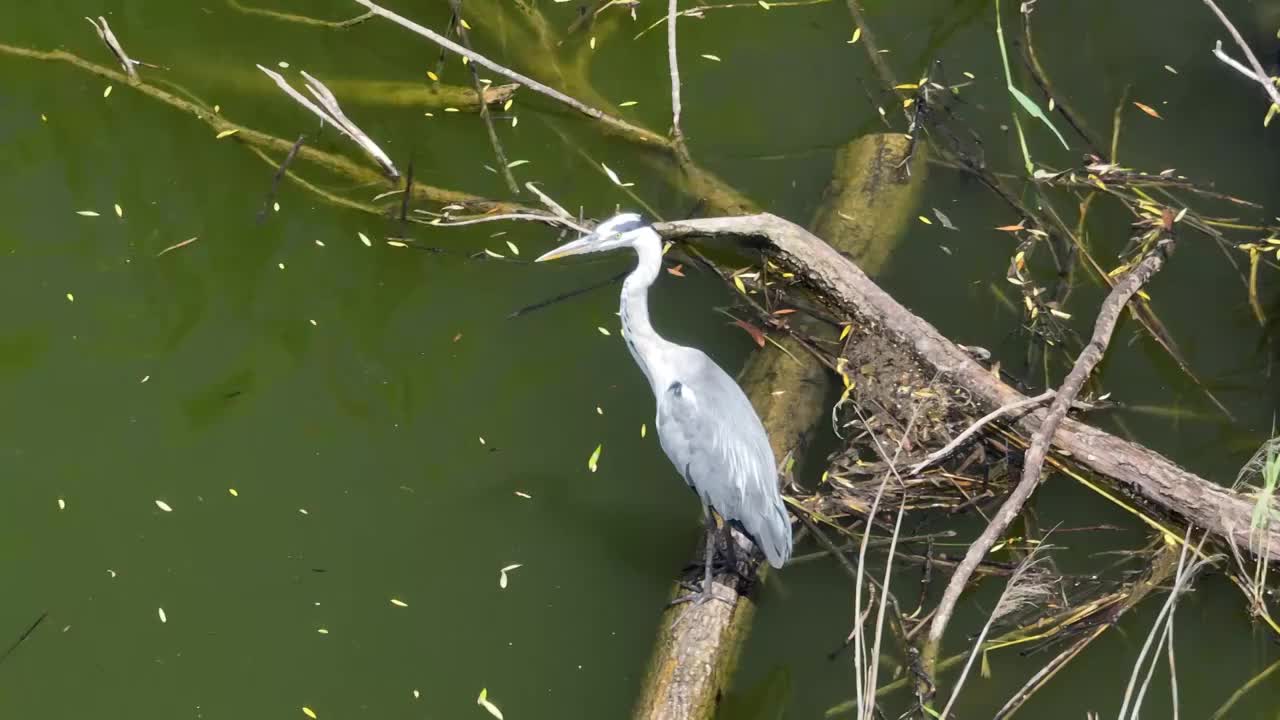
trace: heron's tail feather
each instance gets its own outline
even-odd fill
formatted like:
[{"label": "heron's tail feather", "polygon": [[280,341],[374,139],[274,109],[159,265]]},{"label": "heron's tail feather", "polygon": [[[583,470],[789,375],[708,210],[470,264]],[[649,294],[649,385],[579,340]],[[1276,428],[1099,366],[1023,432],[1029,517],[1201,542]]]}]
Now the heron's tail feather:
[{"label": "heron's tail feather", "polygon": [[775,495],[772,511],[763,514],[758,521],[759,528],[748,528],[770,564],[775,568],[781,568],[790,558],[792,551],[792,533],[788,516],[780,495]]}]

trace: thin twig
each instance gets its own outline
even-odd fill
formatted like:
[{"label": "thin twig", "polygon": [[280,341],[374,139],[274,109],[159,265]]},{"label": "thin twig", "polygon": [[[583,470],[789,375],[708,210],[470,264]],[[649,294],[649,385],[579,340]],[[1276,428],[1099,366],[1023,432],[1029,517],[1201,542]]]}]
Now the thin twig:
[{"label": "thin twig", "polygon": [[1130,299],[1164,264],[1173,247],[1173,236],[1162,233],[1156,240],[1154,248],[1132,270],[1116,283],[1100,308],[1091,340],[1080,353],[1033,436],[1025,458],[1022,476],[1018,484],[984,531],[971,546],[950,580],[941,599],[922,654],[922,663],[926,673],[932,674],[942,639],[960,596],[977,566],[1021,511],[1025,503],[1037,486],[1050,444],[1055,433],[1090,374],[1102,359],[1118,321]]},{"label": "thin twig", "polygon": [[[1218,18],[1244,53],[1252,69],[1252,73],[1244,73],[1263,86],[1273,104],[1280,106],[1280,94],[1257,58],[1236,28],[1213,0],[1204,0],[1205,3]],[[1228,57],[1222,50],[1219,42],[1215,54],[1221,59]],[[1238,63],[1228,63],[1238,67]]]},{"label": "thin twig", "polygon": [[499,64],[482,55],[454,42],[434,31],[378,5],[370,0],[354,0],[374,13],[426,38],[448,50],[462,56],[486,69],[522,84],[534,91],[549,97],[641,142],[665,149],[672,149],[671,142],[656,133],[621,120],[520,73]]},{"label": "thin twig", "polygon": [[914,475],[948,456],[966,441],[989,423],[1007,414],[1038,405],[1053,397],[1055,393],[1051,391],[1047,391],[1042,394],[1000,407],[984,416],[971,425],[954,439],[942,448],[926,457],[908,470],[908,475]]},{"label": "thin twig", "polygon": [[297,139],[274,174],[268,194],[264,199],[263,204],[256,217],[256,221],[259,225],[264,221],[276,198],[280,182],[282,178],[293,161],[306,138],[305,134],[301,134]]},{"label": "thin twig", "polygon": [[680,125],[681,107],[681,84],[679,72],[677,49],[677,35],[676,30],[678,14],[677,9],[678,0],[669,0],[667,22],[667,38],[672,110],[672,136],[678,152],[687,153],[683,133]]},{"label": "thin twig", "polygon": [[[495,128],[488,106],[483,100],[485,87],[481,82],[475,63],[467,63],[477,95],[481,98],[480,109],[480,115],[485,125],[490,142],[495,154],[498,165],[498,170],[506,182],[509,190],[514,194],[519,194],[520,189],[511,170],[504,150]],[[456,31],[461,42],[468,50],[472,49],[468,31],[462,15],[462,0],[449,0],[450,6],[456,19]]]},{"label": "thin twig", "polygon": [[227,4],[234,9],[242,13],[266,17],[276,20],[320,27],[340,29],[353,26],[374,17],[373,12],[367,12],[358,16],[339,21],[326,20],[307,16],[248,6],[242,4],[236,0],[227,0]]},{"label": "thin twig", "polygon": [[0,654],[0,663],[4,662],[38,627],[47,617],[49,611],[45,610],[39,615],[34,622],[30,624],[6,650],[3,654]]}]

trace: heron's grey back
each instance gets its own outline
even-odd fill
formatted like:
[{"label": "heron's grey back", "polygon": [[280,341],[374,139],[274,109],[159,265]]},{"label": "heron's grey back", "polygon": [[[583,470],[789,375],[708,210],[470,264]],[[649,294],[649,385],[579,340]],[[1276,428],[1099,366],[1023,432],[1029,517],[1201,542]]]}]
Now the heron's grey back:
[{"label": "heron's grey back", "polygon": [[661,444],[680,473],[705,502],[727,519],[739,522],[763,550],[771,565],[779,568],[789,559],[792,543],[790,526],[778,487],[776,461],[761,421],[737,382],[699,350],[682,347],[677,370],[663,388],[655,387],[657,406],[657,429]]}]

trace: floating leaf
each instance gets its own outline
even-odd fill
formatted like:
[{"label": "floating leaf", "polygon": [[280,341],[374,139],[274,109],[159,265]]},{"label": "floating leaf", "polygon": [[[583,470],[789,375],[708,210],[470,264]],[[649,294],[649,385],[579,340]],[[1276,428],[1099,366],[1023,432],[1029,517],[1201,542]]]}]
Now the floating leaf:
[{"label": "floating leaf", "polygon": [[158,610],[158,617],[162,624],[167,622],[167,616],[165,610],[161,606]]},{"label": "floating leaf", "polygon": [[428,70],[426,74],[430,80],[437,83],[440,79],[438,75],[435,72]]},{"label": "floating leaf", "polygon": [[637,105],[639,101],[630,100],[619,103],[619,107],[631,107]]},{"label": "floating leaf", "polygon": [[998,231],[1011,232],[1015,232],[1020,231],[1025,229],[1025,226],[1021,223],[1014,225],[1009,225],[1001,226],[994,228]]},{"label": "floating leaf", "polygon": [[945,228],[954,231],[958,229],[946,214],[945,214],[940,210],[936,208],[932,208],[934,215]]},{"label": "floating leaf", "polygon": [[682,271],[683,265],[679,264],[674,266],[673,266],[666,269],[669,274],[678,277],[685,277]]},{"label": "floating leaf", "polygon": [[115,212],[119,218],[122,218],[124,213],[122,207],[118,204],[114,204],[114,208]]},{"label": "floating leaf", "polygon": [[611,334],[608,329],[607,329],[603,327],[597,327],[597,330],[603,335],[608,336]]},{"label": "floating leaf", "polygon": [[757,327],[747,322],[740,319],[735,319],[734,324],[740,327],[750,335],[758,347],[764,348],[765,343],[765,337],[763,332]]},{"label": "floating leaf", "polygon": [[1070,149],[1062,135],[1043,111],[1034,101],[1013,85],[1003,33],[999,4],[997,0],[996,5],[996,17],[997,33],[1001,55],[1005,73],[1007,90],[1027,113],[1040,120],[1053,132],[1064,148]]},{"label": "floating leaf", "polygon": [[59,510],[65,510],[66,506],[66,501],[62,498],[58,498],[57,503]]},{"label": "floating leaf", "polygon": [[359,238],[365,246],[369,247],[373,246],[371,240],[362,232],[357,232]]},{"label": "floating leaf", "polygon": [[95,211],[89,210],[80,210],[76,214],[87,217],[99,217],[99,213]]},{"label": "floating leaf", "polygon": [[514,242],[508,240],[506,243],[508,247],[511,251],[513,255],[518,255],[520,254],[519,250],[517,246]]},{"label": "floating leaf", "polygon": [[113,87],[114,86],[108,85],[105,89],[103,93],[103,97],[105,98],[109,97],[112,91]]},{"label": "floating leaf", "polygon": [[238,497],[239,494],[236,488],[232,487],[233,488],[228,488],[228,491],[230,495],[234,497]]},{"label": "floating leaf", "polygon": [[587,465],[592,474],[596,472],[598,468],[598,462],[602,452],[602,444],[597,446],[590,456]]},{"label": "floating leaf", "polygon": [[851,39],[846,44],[855,44],[860,38],[862,31],[861,27],[857,27],[854,31]]},{"label": "floating leaf", "polygon": [[528,164],[530,161],[526,159],[522,159],[509,162],[506,166],[508,169],[518,167],[522,165]]},{"label": "floating leaf", "polygon": [[642,424],[640,431],[640,437],[645,438],[647,434],[647,424]]},{"label": "floating leaf", "polygon": [[171,506],[164,501],[158,499],[154,501],[156,506],[160,509],[165,512],[172,512],[173,510]]},{"label": "floating leaf", "polygon": [[738,290],[745,295],[747,292],[746,288],[742,280],[738,275],[734,275],[732,278],[735,285]]},{"label": "floating leaf", "polygon": [[1142,111],[1153,118],[1159,119],[1163,119],[1161,115],[1154,108],[1139,102],[1134,101],[1133,104]]},{"label": "floating leaf", "polygon": [[518,568],[522,567],[522,564],[511,564],[500,569],[499,585],[500,589],[506,589],[508,582],[508,572]]},{"label": "floating leaf", "polygon": [[503,715],[499,708],[487,699],[487,688],[482,689],[476,702],[498,720],[503,720]]},{"label": "floating leaf", "polygon": [[721,62],[721,58],[713,54],[702,54],[701,57],[713,61],[717,62]]},{"label": "floating leaf", "polygon": [[408,604],[397,598],[393,597],[390,599],[390,603],[395,606],[403,608],[408,607]]},{"label": "floating leaf", "polygon": [[237,128],[222,131],[216,134],[215,139],[218,140],[237,134],[240,130]]},{"label": "floating leaf", "polygon": [[317,714],[311,708],[306,706],[302,706],[302,712],[309,718],[313,720],[317,720]]},{"label": "floating leaf", "polygon": [[917,219],[924,224],[929,225],[933,224],[931,220],[921,214]]}]

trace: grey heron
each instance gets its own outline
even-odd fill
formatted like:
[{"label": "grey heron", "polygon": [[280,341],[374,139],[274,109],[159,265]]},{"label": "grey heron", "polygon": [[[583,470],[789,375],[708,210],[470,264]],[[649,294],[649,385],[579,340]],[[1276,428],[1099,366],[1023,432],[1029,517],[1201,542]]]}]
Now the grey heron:
[{"label": "grey heron", "polygon": [[631,248],[638,254],[638,264],[623,282],[620,304],[621,332],[629,351],[649,383],[656,400],[656,429],[662,448],[685,481],[699,497],[708,529],[703,582],[699,603],[712,597],[712,565],[717,527],[712,511],[722,516],[731,549],[730,525],[744,529],[774,568],[781,568],[791,556],[792,542],[791,528],[779,489],[775,457],[760,418],[735,380],[699,349],[678,345],[661,337],[650,324],[647,293],[661,270],[662,246],[659,234],[636,214],[623,213],[604,221],[591,233],[541,255],[537,263],[569,256]]}]

